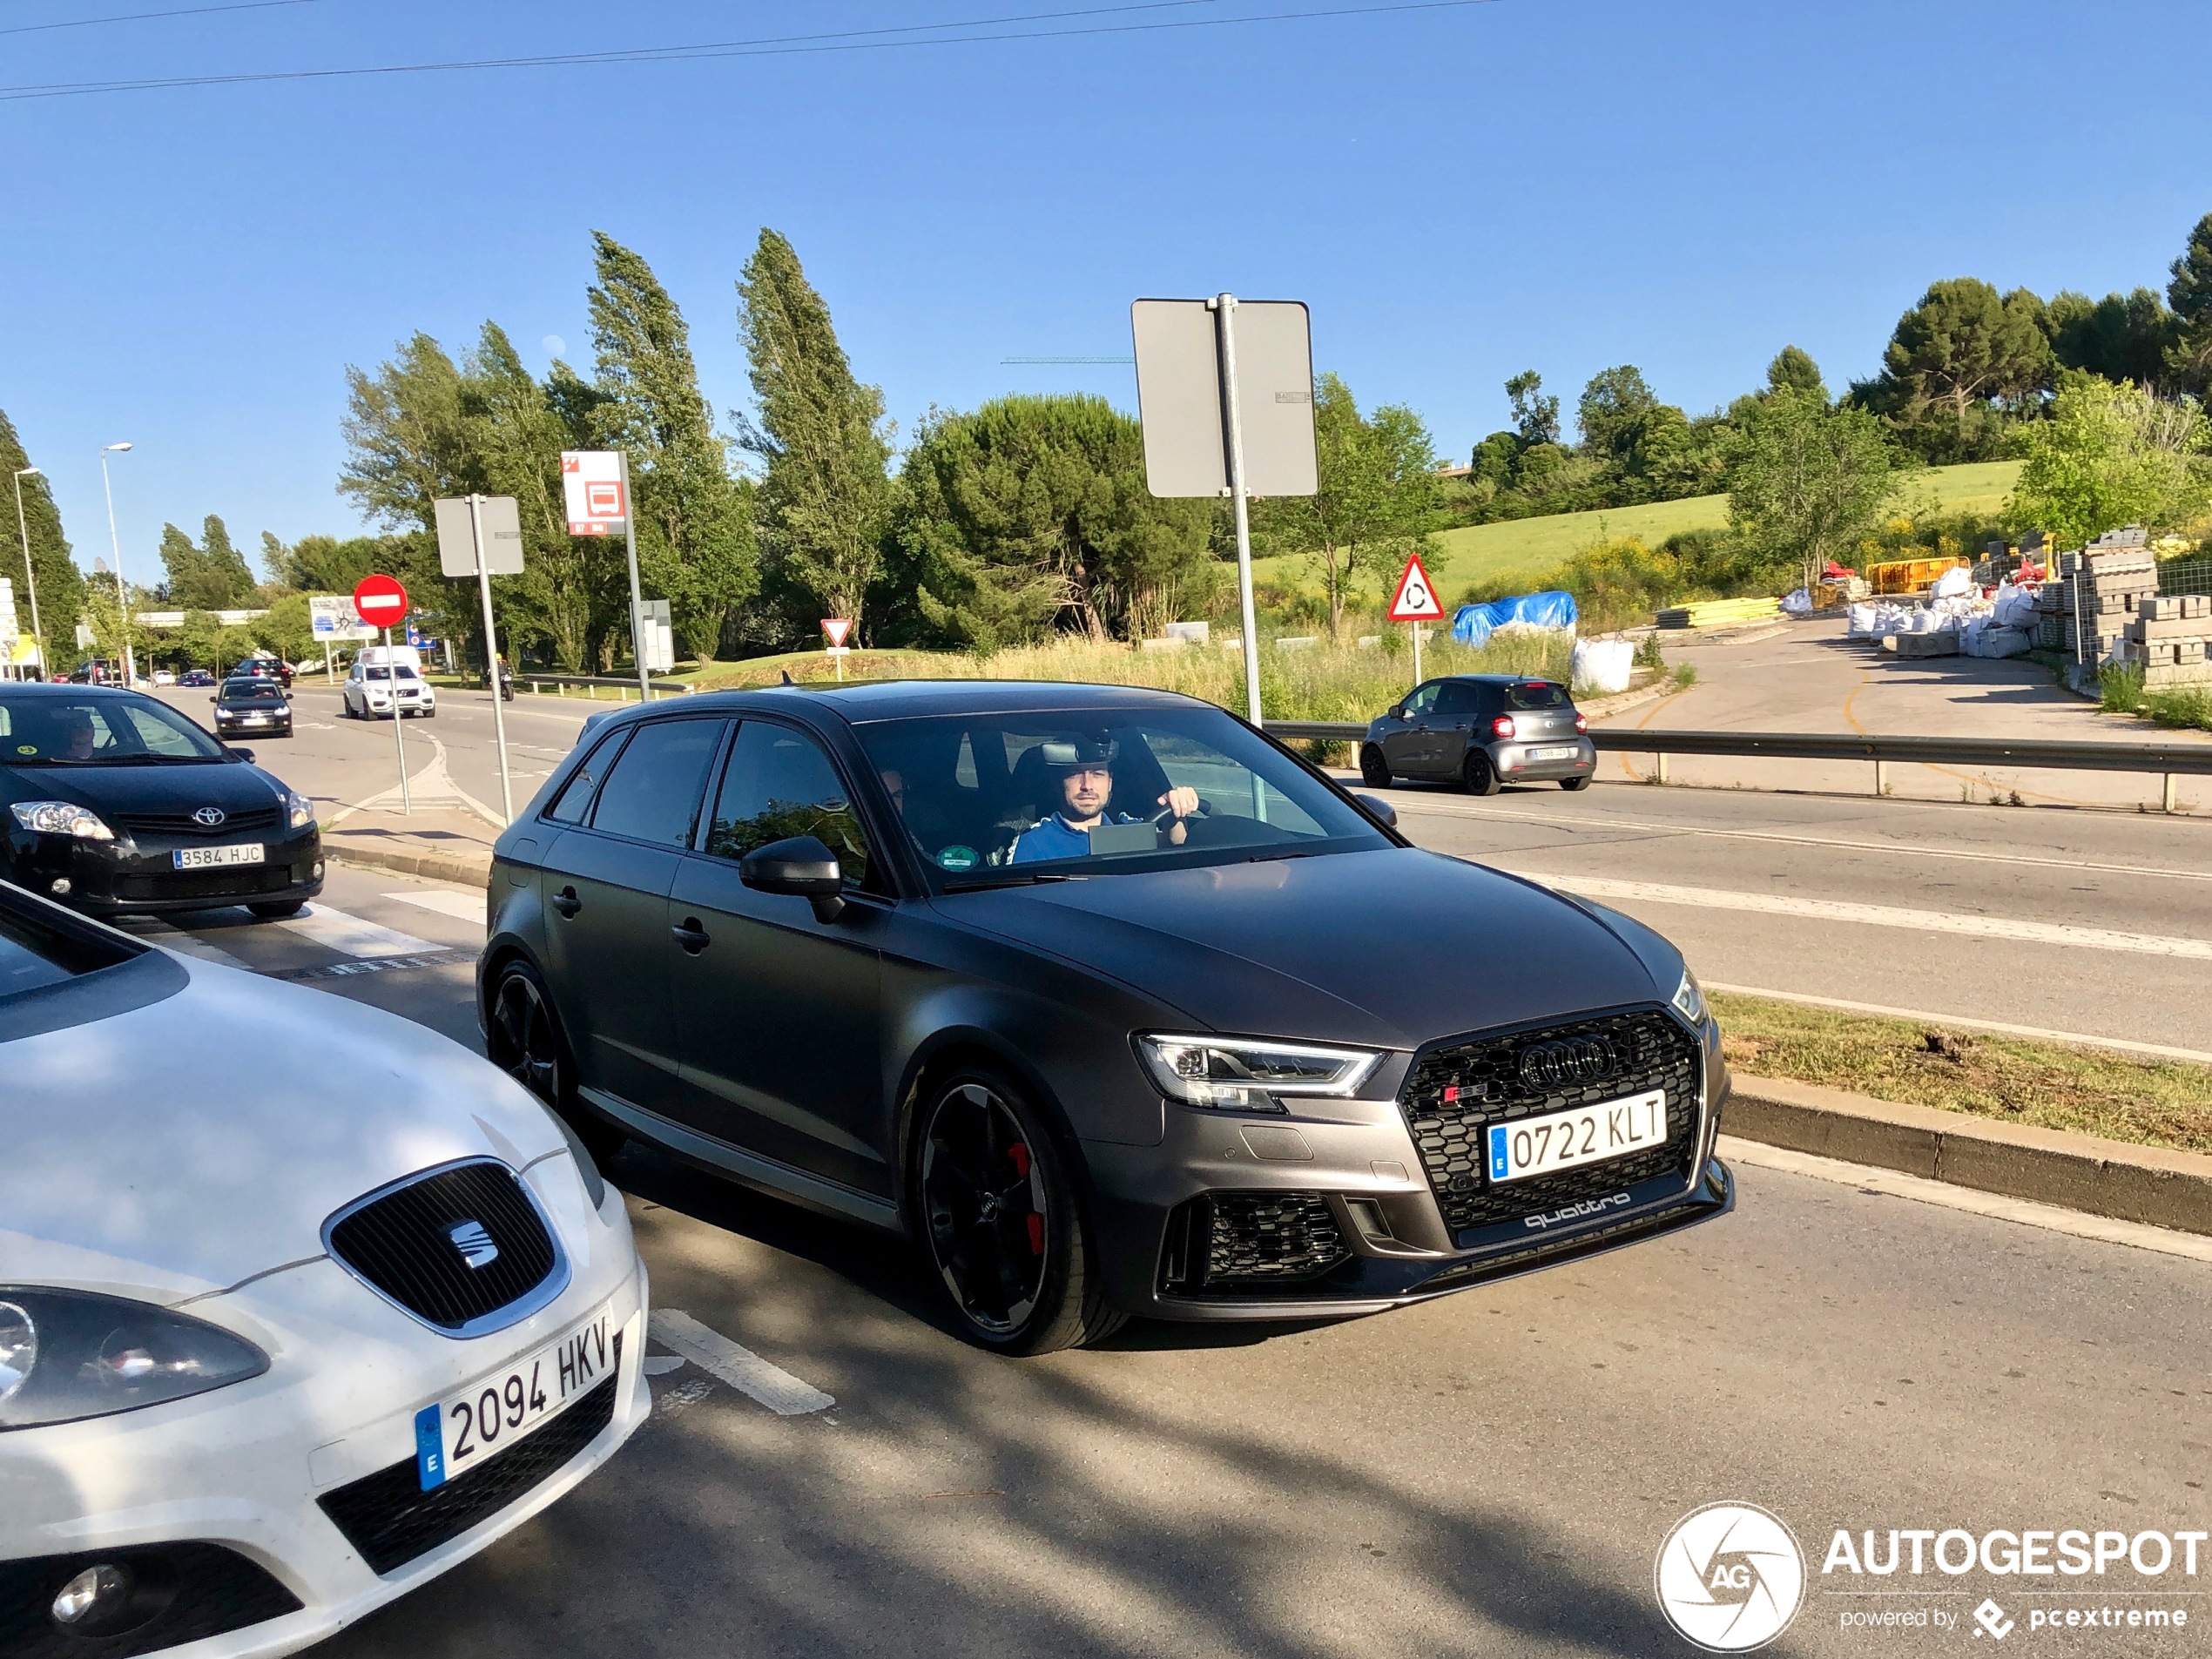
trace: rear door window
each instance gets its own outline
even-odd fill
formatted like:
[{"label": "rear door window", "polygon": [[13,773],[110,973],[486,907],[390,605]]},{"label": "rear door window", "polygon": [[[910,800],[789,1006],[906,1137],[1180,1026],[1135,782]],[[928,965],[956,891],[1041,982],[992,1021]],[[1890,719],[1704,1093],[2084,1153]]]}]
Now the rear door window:
[{"label": "rear door window", "polygon": [[707,772],[720,745],[726,723],[717,718],[654,720],[637,728],[599,787],[590,824],[596,830],[659,845],[680,847],[691,842]]},{"label": "rear door window", "polygon": [[1436,712],[1441,716],[1456,716],[1473,714],[1476,710],[1479,699],[1477,687],[1467,682],[1447,682],[1442,687],[1436,701]]}]

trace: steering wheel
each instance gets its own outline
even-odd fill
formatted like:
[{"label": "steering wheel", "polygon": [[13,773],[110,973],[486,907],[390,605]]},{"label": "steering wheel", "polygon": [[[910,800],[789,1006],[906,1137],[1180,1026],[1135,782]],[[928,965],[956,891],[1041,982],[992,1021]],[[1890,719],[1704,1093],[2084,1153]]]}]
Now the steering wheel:
[{"label": "steering wheel", "polygon": [[[1170,819],[1172,815],[1172,807],[1163,807],[1147,821],[1156,827]],[[1202,797],[1198,802],[1197,811],[1193,817],[1200,819],[1210,818],[1214,811],[1211,804]]]}]

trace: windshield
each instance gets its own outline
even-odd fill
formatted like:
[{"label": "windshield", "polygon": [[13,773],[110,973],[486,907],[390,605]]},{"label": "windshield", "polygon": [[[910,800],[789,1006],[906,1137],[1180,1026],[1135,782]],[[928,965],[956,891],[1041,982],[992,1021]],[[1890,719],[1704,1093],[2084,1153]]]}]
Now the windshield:
[{"label": "windshield", "polygon": [[[394,671],[382,665],[366,665],[364,669],[365,678],[374,681],[385,681],[394,678]],[[397,666],[397,678],[402,681],[415,680],[420,678],[415,670],[403,664]]]},{"label": "windshield", "polygon": [[0,762],[14,765],[138,765],[159,762],[219,762],[226,752],[210,735],[162,703],[136,693],[110,692],[74,696],[13,692],[0,687]]},{"label": "windshield", "polygon": [[283,699],[282,689],[273,683],[258,680],[235,680],[225,683],[221,694],[224,700],[230,702],[278,702]]},{"label": "windshield", "polygon": [[861,725],[855,730],[912,839],[946,889],[1024,879],[1097,874],[1387,846],[1393,843],[1331,789],[1220,711],[1173,709],[936,717]]}]

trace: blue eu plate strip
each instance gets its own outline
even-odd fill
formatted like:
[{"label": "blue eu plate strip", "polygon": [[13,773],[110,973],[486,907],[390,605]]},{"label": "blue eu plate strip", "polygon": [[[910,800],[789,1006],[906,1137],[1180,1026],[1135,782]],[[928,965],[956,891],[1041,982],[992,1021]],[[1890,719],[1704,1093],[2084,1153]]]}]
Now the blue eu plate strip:
[{"label": "blue eu plate strip", "polygon": [[435,1403],[420,1409],[415,1419],[419,1481],[421,1489],[427,1492],[442,1486],[447,1478],[443,1454],[440,1406]]},{"label": "blue eu plate strip", "polygon": [[1492,1126],[1488,1130],[1488,1160],[1490,1179],[1504,1180],[1509,1173],[1507,1156],[1507,1129],[1504,1124]]}]

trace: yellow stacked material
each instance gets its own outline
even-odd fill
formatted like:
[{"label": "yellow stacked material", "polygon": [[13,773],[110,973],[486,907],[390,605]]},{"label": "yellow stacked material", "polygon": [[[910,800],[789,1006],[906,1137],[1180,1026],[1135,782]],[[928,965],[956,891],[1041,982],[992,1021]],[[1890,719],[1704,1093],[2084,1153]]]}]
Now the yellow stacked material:
[{"label": "yellow stacked material", "polygon": [[1963,558],[1936,558],[1879,562],[1867,565],[1865,575],[1873,594],[1879,596],[1896,596],[1924,592],[1943,572],[1956,567],[1972,568],[1969,561]]},{"label": "yellow stacked material", "polygon": [[1778,615],[1778,601],[1771,597],[1709,601],[1662,610],[1656,614],[1656,624],[1662,628],[1695,628],[1738,624],[1766,619]]}]

